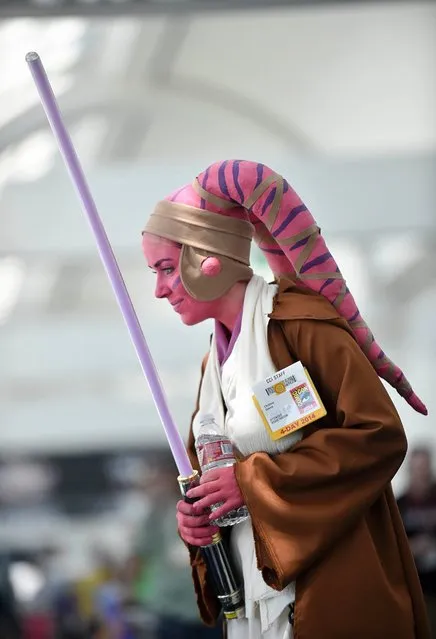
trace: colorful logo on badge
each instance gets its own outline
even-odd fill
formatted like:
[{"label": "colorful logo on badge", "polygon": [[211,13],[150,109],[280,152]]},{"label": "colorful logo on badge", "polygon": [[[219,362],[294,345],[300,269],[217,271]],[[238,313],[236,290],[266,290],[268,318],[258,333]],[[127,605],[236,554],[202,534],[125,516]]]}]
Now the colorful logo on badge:
[{"label": "colorful logo on badge", "polygon": [[317,403],[310,389],[306,383],[302,383],[296,387],[291,390],[290,393],[296,404],[298,409],[301,414],[313,409],[317,407]]}]

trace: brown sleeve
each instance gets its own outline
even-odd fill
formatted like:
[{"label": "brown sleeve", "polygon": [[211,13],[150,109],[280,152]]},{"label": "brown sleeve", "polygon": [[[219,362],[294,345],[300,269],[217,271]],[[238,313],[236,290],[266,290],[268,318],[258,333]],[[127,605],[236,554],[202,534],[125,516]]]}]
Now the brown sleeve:
[{"label": "brown sleeve", "polygon": [[271,457],[264,453],[255,453],[237,464],[236,475],[252,518],[258,563],[265,581],[272,587],[280,590],[304,572],[346,534],[389,484],[404,459],[407,443],[402,424],[393,404],[373,368],[351,335],[343,328],[333,323],[308,319],[283,321],[284,336],[283,347],[296,354],[307,368],[320,395],[329,411],[328,416],[318,422],[319,428],[300,441],[291,451]]}]

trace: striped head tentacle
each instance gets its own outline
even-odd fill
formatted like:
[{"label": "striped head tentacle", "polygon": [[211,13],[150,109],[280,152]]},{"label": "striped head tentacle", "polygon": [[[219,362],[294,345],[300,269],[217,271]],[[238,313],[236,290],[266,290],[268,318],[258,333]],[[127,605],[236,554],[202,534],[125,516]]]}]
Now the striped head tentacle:
[{"label": "striped head tentacle", "polygon": [[196,177],[192,185],[187,185],[170,195],[167,199],[216,213],[249,220],[254,225],[256,241],[276,276],[294,273],[302,283],[328,299],[348,322],[360,347],[380,377],[387,381],[418,413],[427,414],[427,408],[416,395],[401,369],[389,359],[378,344],[363,318],[336,262],[326,245],[319,228],[311,213],[297,194],[283,177],[261,163],[239,160],[228,160],[213,164]]}]

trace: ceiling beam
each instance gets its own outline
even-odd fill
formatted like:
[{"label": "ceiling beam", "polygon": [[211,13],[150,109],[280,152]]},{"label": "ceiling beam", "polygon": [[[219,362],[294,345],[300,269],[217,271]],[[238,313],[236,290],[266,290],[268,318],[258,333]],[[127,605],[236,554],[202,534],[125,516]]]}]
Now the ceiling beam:
[{"label": "ceiling beam", "polygon": [[[33,0],[0,0],[0,19],[23,17],[45,18],[50,17],[114,17],[112,16],[177,14],[248,10],[263,11],[270,11],[276,8],[298,8],[360,5],[365,4],[376,4],[380,0],[271,0],[267,1],[263,0],[100,0],[96,2],[88,2],[84,0],[58,0],[48,3],[40,3]],[[386,0],[394,2],[398,5],[398,0]],[[399,0],[406,3],[411,0]]]}]

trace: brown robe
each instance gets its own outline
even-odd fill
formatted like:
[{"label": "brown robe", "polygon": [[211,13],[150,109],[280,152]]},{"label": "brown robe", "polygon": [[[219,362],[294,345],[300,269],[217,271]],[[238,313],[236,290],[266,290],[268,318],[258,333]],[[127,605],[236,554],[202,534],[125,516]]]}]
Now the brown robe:
[{"label": "brown robe", "polygon": [[[347,323],[327,300],[318,294],[299,288],[293,281],[281,279],[269,322],[268,339],[271,355],[277,370],[299,360],[307,368],[327,410],[327,415],[305,429],[303,438],[290,451],[273,456],[260,452],[239,460],[236,466],[236,477],[252,519],[258,567],[268,585],[278,590],[296,580],[294,639],[429,639],[431,635],[420,584],[391,486],[391,481],[404,459],[407,448],[406,436],[398,414],[378,376],[356,342]],[[216,622],[219,607],[208,582],[206,567],[198,549],[190,548],[192,571],[201,617],[208,626]],[[191,424],[188,451],[193,466],[198,469]]]}]

